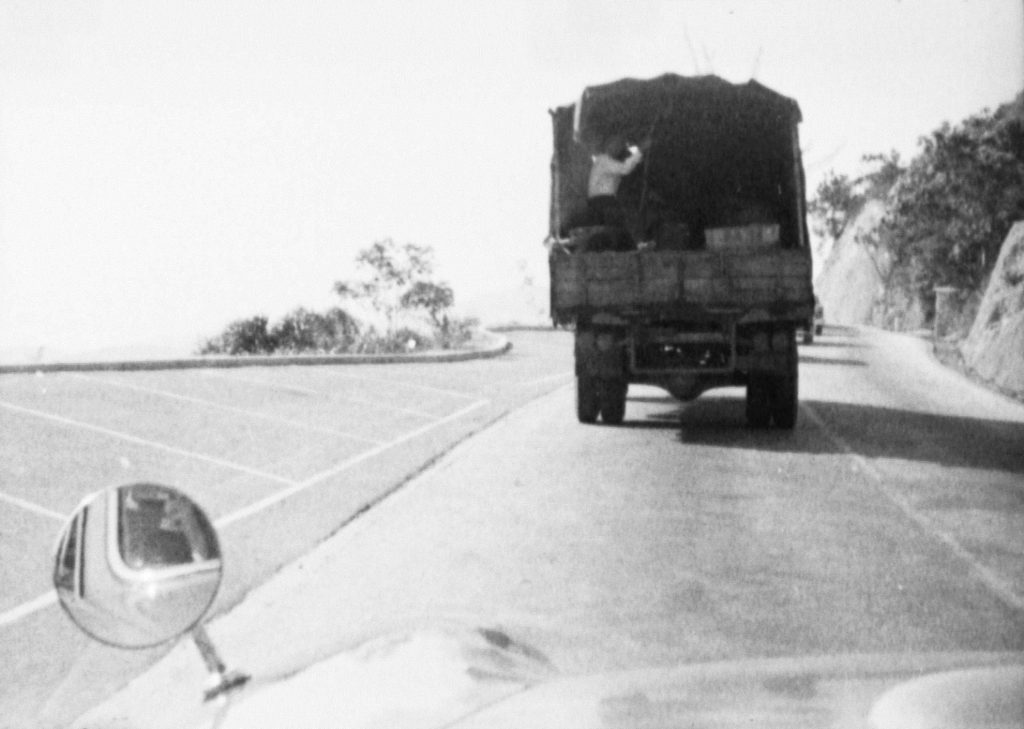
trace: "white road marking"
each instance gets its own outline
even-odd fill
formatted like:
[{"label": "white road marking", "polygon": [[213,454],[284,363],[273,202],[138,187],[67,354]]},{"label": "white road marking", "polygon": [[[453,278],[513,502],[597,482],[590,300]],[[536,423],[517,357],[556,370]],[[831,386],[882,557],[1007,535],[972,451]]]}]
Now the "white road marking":
[{"label": "white road marking", "polygon": [[102,434],[107,436],[192,459],[202,461],[287,485],[295,485],[294,480],[263,471],[238,463],[179,448],[88,423],[0,401],[0,406],[6,409],[59,423],[64,425]]},{"label": "white road marking", "polygon": [[208,377],[212,377],[257,385],[262,387],[282,390],[299,394],[318,396],[325,394],[320,391],[295,385],[291,385],[281,384],[257,378],[247,377],[234,374],[229,374],[216,370],[202,370],[202,375]]},{"label": "white road marking", "polygon": [[1000,599],[1007,605],[1017,610],[1024,611],[1024,597],[1016,592],[1013,586],[992,570],[981,563],[951,535],[936,526],[934,522],[914,508],[909,501],[888,485],[888,480],[883,472],[867,459],[855,451],[849,443],[824,422],[822,417],[809,405],[801,403],[801,408],[810,419],[832,442],[856,463],[858,467],[874,481],[882,494],[924,531],[941,542],[957,557],[969,566],[980,580]]},{"label": "white road marking", "polygon": [[[478,400],[468,406],[447,416],[348,459],[297,483],[277,477],[273,479],[286,482],[290,486],[259,501],[221,517],[214,522],[218,528],[223,528],[252,516],[294,495],[310,488],[360,463],[488,404],[490,400]],[[58,602],[56,592],[52,590],[36,598],[0,614],[0,627],[12,624]],[[75,426],[97,431],[149,445],[147,441],[76,421],[6,403],[0,401],[0,406]],[[160,444],[150,444],[165,449],[171,448]],[[65,520],[65,515],[59,515],[60,520]]]},{"label": "white road marking", "polygon": [[[337,393],[298,386],[282,385],[270,381],[253,378],[229,375],[222,373],[210,373],[214,376],[261,386],[265,388],[283,389],[320,397],[331,397]],[[438,418],[438,414],[415,409],[393,406],[378,400],[370,400],[344,395],[341,399],[347,402],[371,405],[378,409],[385,409],[405,413],[419,417],[433,419]],[[388,382],[382,379],[378,382]],[[381,441],[374,441],[374,443],[381,443]]]},{"label": "white road marking", "polygon": [[383,453],[394,447],[404,443],[460,417],[489,403],[489,400],[478,400],[470,405],[445,417],[404,434],[393,440],[358,454],[285,489],[272,494],[263,499],[222,517],[214,523],[219,527],[224,527],[260,512],[271,506],[320,483],[356,465]]},{"label": "white road marking", "polygon": [[0,492],[0,500],[13,505],[42,516],[57,520],[63,523],[67,519],[66,515],[60,513],[26,500],[7,494]]},{"label": "white road marking", "polygon": [[6,612],[0,613],[0,627],[14,623],[52,605],[57,603],[58,599],[55,591],[51,590]]},{"label": "white road marking", "polygon": [[378,409],[385,409],[396,412],[408,414],[413,416],[432,420],[440,417],[437,413],[433,413],[421,410],[391,405],[377,400],[370,400],[363,398],[358,398],[346,395],[342,398],[347,402],[362,404],[371,405]]},{"label": "white road marking", "polygon": [[329,434],[376,445],[384,442],[378,439],[374,439],[337,429],[309,424],[302,421],[270,415],[262,412],[239,408],[192,396],[127,383],[119,381],[78,374],[73,374],[74,378],[113,387],[117,387],[198,405],[301,429]]},{"label": "white road marking", "polygon": [[334,377],[352,380],[370,382],[402,387],[407,387],[425,391],[435,392],[449,396],[472,400],[476,399],[476,395],[469,394],[462,392],[438,388],[432,386],[380,377],[367,377],[352,375],[334,370],[324,370],[325,374]]},{"label": "white road marking", "polygon": [[521,387],[525,387],[544,384],[555,381],[563,380],[573,376],[572,373],[560,373],[562,374],[553,375],[535,379],[520,383],[516,383]]}]

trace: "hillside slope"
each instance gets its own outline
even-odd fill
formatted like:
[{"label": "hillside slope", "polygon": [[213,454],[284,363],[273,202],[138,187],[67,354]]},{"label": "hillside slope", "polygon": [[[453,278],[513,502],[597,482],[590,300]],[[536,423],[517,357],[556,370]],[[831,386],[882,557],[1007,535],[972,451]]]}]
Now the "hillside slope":
[{"label": "hillside slope", "polygon": [[1004,242],[976,318],[968,336],[960,347],[965,364],[977,377],[1019,397],[1024,397],[1024,222],[1016,222]]},{"label": "hillside slope", "polygon": [[884,203],[878,200],[869,200],[860,212],[846,228],[831,250],[815,282],[815,290],[824,308],[826,320],[831,323],[846,325],[871,324],[874,305],[882,290],[882,279],[868,249],[857,241],[857,236],[874,228],[886,211]]}]

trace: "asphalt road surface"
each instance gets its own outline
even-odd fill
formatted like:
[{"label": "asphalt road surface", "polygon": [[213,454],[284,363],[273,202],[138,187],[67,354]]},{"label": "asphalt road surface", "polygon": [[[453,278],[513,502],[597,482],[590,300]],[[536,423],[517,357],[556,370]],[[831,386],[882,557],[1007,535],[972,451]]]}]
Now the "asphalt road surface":
[{"label": "asphalt road surface", "polygon": [[571,337],[562,331],[512,333],[513,350],[499,358],[459,363],[282,367],[144,372],[62,373],[0,376],[0,657],[0,727],[46,726],[66,720],[155,661],[166,649],[127,652],[97,644],[80,634],[58,607],[50,584],[52,549],[64,520],[85,496],[103,487],[151,480],[180,487],[206,510],[221,532],[226,574],[213,612],[225,611],[282,565],[299,556],[404,483],[455,444],[513,409],[571,380]]},{"label": "asphalt road surface", "polygon": [[[385,500],[361,522],[364,552],[336,566],[342,584],[369,586],[362,599],[324,598],[295,619],[310,636],[320,624],[324,635],[374,635],[412,617],[458,615],[500,626],[544,651],[564,673],[579,673],[717,659],[849,653],[1024,650],[1024,407],[968,383],[931,360],[924,342],[885,334],[831,328],[815,345],[801,348],[801,411],[795,432],[749,430],[744,424],[742,389],[722,389],[684,405],[653,388],[631,387],[624,426],[578,425],[572,407],[570,338],[563,332],[524,334],[508,359],[471,363],[405,380],[432,390],[402,397],[398,406],[449,421],[400,442],[416,452],[403,471],[414,472],[436,454],[505,413],[506,417],[462,444],[457,458],[417,480],[418,490]],[[278,435],[253,444],[250,423],[243,437],[227,438],[218,412],[186,418],[187,429],[174,430],[166,416],[140,419],[138,406],[118,417],[117,388],[89,379],[91,411],[63,390],[60,420],[48,419],[31,384],[2,384],[4,483],[35,484],[39,492],[5,488],[9,506],[27,513],[1,520],[5,536],[18,523],[47,517],[25,503],[63,515],[81,493],[30,500],[52,482],[72,483],[82,467],[114,469],[108,480],[143,456],[125,449],[155,442],[259,470],[204,481],[210,488],[193,493],[222,525],[230,572],[258,582],[260,570],[245,567],[250,554],[301,554],[285,534],[339,523],[343,494],[367,484],[402,483],[397,444],[342,469],[357,456],[345,451],[325,459],[322,444],[291,453]],[[0,717],[69,716],[66,702],[88,700],[81,687],[130,676],[123,654],[78,640],[56,609],[42,608],[0,627],[4,655],[17,655],[14,668],[5,668]],[[294,372],[301,380],[280,381],[274,399],[229,401],[235,407],[331,428],[341,427],[316,406],[286,410],[287,394],[322,390],[326,372]],[[344,425],[383,442],[354,451],[368,454],[412,431],[380,431],[368,411]],[[134,438],[103,449],[91,442],[131,426]],[[63,420],[102,426],[74,436],[77,448],[56,445],[77,429]],[[33,600],[26,589],[3,608],[9,616]],[[57,463],[30,464],[21,453],[30,446]],[[409,370],[347,370],[345,374],[396,377]],[[24,420],[38,427],[13,440],[7,428]],[[36,572],[8,566],[4,586]],[[456,403],[434,400],[442,390],[463,395]],[[213,388],[187,396],[207,400],[226,392]],[[273,482],[250,494],[245,488],[259,478]],[[165,448],[152,459],[186,458]],[[201,469],[227,469],[224,463],[202,462]],[[265,636],[264,652],[273,653],[274,636]],[[331,390],[326,411],[342,397]],[[434,447],[415,450],[421,436]],[[435,511],[440,495],[450,511]],[[248,377],[279,377],[269,370]],[[380,601],[369,610],[366,594]]]}]

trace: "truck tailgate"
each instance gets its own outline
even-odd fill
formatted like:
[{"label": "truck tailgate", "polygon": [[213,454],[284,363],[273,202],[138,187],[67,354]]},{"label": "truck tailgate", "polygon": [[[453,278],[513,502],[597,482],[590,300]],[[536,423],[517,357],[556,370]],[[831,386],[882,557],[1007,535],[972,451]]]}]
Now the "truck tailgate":
[{"label": "truck tailgate", "polygon": [[778,313],[792,311],[798,317],[804,308],[814,307],[810,261],[804,251],[775,248],[743,251],[644,251],[573,253],[554,252],[550,258],[552,315],[557,319],[601,312],[627,314],[631,311],[663,310],[668,315],[673,311],[697,308],[739,310],[763,309]]}]

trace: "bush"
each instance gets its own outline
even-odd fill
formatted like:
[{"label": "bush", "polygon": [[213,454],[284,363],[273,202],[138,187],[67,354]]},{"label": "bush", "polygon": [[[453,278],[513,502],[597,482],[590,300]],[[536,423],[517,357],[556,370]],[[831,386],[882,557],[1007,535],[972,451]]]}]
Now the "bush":
[{"label": "bush", "polygon": [[408,353],[430,349],[434,343],[431,337],[411,328],[403,327],[390,332],[382,333],[372,327],[361,335],[355,344],[352,351],[359,354],[379,354]]},{"label": "bush", "polygon": [[200,347],[199,354],[226,354],[230,355],[249,354],[267,354],[273,352],[277,346],[273,336],[267,331],[268,319],[264,316],[255,316],[249,319],[237,320],[231,323],[221,335],[210,339]]},{"label": "bush", "polygon": [[358,322],[341,308],[335,307],[324,313],[314,312],[300,307],[288,314],[272,328],[271,335],[277,346],[277,351],[296,353],[310,352],[331,353],[349,352],[358,338],[360,328]]},{"label": "bush", "polygon": [[443,349],[452,349],[460,347],[470,341],[475,330],[479,329],[479,320],[475,318],[450,318],[446,316],[438,330],[437,341],[439,346]]},{"label": "bush", "polygon": [[910,291],[925,303],[932,299],[935,286],[950,285],[970,291],[978,291],[995,265],[1001,245],[1013,223],[1024,216],[1024,94],[1015,103],[970,117],[956,126],[946,124],[920,140],[921,152],[903,173],[892,191],[888,213],[881,225],[894,268]]},{"label": "bush", "polygon": [[[381,334],[373,326],[363,330],[358,321],[341,308],[335,307],[324,313],[296,308],[268,329],[267,317],[260,316],[234,322],[219,336],[210,339],[199,348],[199,355],[214,354],[325,353],[393,353],[424,350],[434,346],[450,348],[462,345],[471,337],[476,321],[451,318],[449,312],[454,303],[454,294],[449,285],[429,280],[433,265],[431,248],[409,244],[399,246],[389,239],[377,242],[357,255],[356,264],[363,274],[363,278],[335,282],[334,291],[343,299],[369,304],[386,321],[387,333]],[[395,329],[396,320],[405,321],[412,312],[424,314],[435,334],[432,336],[406,326]]]}]

